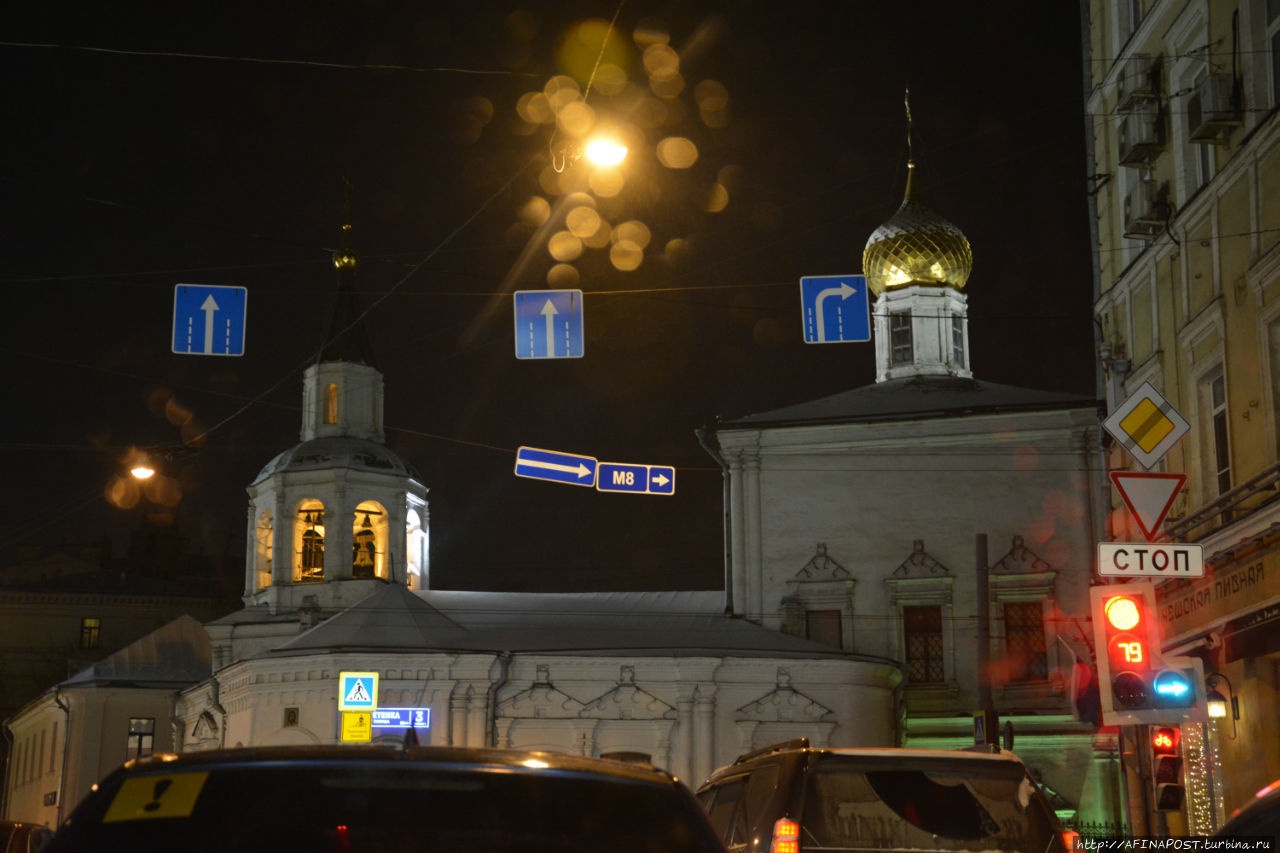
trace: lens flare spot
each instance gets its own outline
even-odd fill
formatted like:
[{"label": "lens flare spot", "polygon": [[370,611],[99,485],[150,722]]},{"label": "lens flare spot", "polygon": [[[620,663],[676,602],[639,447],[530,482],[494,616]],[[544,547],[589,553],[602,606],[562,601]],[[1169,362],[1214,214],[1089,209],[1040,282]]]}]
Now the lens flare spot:
[{"label": "lens flare spot", "polygon": [[604,63],[597,69],[594,81],[594,87],[601,95],[612,96],[620,94],[625,88],[628,82],[628,77],[625,71],[617,65],[612,63]]},{"label": "lens flare spot", "polygon": [[541,225],[549,218],[551,210],[549,202],[541,196],[533,196],[522,206],[519,212],[519,217],[522,221],[535,226]]},{"label": "lens flare spot", "polygon": [[521,96],[517,102],[516,107],[517,115],[526,122],[533,124],[551,124],[555,119],[555,114],[548,96],[542,92],[530,92]]},{"label": "lens flare spot", "polygon": [[715,213],[723,211],[727,207],[729,200],[729,194],[727,189],[720,183],[714,183],[709,186],[706,192],[705,208],[708,212]]},{"label": "lens flare spot", "polygon": [[595,121],[594,110],[582,101],[573,101],[563,106],[557,113],[558,126],[565,132],[573,136],[582,137],[588,134],[593,128]]},{"label": "lens flare spot", "polygon": [[610,260],[613,266],[620,271],[632,271],[638,268],[643,260],[643,250],[639,245],[627,240],[616,242],[610,249]]},{"label": "lens flare spot", "polygon": [[610,245],[612,230],[610,224],[606,221],[601,219],[595,232],[589,236],[582,239],[586,246],[593,249],[600,249]]},{"label": "lens flare spot", "polygon": [[597,64],[609,63],[625,67],[628,57],[628,48],[622,36],[604,19],[588,19],[571,26],[562,38],[556,52],[556,66],[578,80],[586,81]]},{"label": "lens flare spot", "polygon": [[116,477],[107,487],[105,497],[108,502],[119,509],[129,509],[136,506],[141,496],[141,490],[137,482]]},{"label": "lens flare spot", "polygon": [[670,76],[679,73],[679,57],[676,51],[667,43],[655,43],[647,46],[644,50],[642,59],[644,67],[650,77],[663,76]]},{"label": "lens flare spot", "polygon": [[1013,453],[1013,465],[1016,470],[1024,473],[1036,470],[1039,464],[1038,453],[1034,447],[1024,444],[1016,448]]},{"label": "lens flare spot", "polygon": [[546,279],[549,287],[560,289],[573,288],[579,284],[580,276],[576,267],[567,263],[559,263],[552,266],[548,271]]},{"label": "lens flare spot", "polygon": [[615,244],[626,242],[634,243],[638,248],[643,249],[649,245],[651,238],[651,231],[644,223],[637,220],[631,220],[619,224],[614,228],[612,239]]},{"label": "lens flare spot", "polygon": [[695,85],[693,94],[695,101],[701,109],[724,109],[728,103],[728,93],[726,87],[716,80],[706,79]]},{"label": "lens flare spot", "polygon": [[566,217],[566,226],[569,232],[578,239],[584,240],[593,236],[600,228],[601,218],[597,211],[588,206],[584,205],[572,209]]},{"label": "lens flare spot", "polygon": [[582,254],[583,248],[582,241],[568,231],[561,231],[551,236],[548,242],[548,251],[552,257],[558,261],[565,262],[574,260]]},{"label": "lens flare spot", "polygon": [[659,97],[665,99],[673,99],[678,97],[684,89],[685,81],[679,73],[668,75],[655,75],[650,78],[650,89]]},{"label": "lens flare spot", "polygon": [[686,262],[690,259],[692,251],[692,245],[689,240],[682,238],[673,238],[667,242],[664,248],[664,255],[668,261],[673,264],[678,265]]},{"label": "lens flare spot", "polygon": [[659,162],[667,168],[676,169],[686,169],[694,165],[698,158],[698,150],[696,144],[684,137],[673,136],[664,138],[658,143],[656,151]]},{"label": "lens flare spot", "polygon": [[588,179],[588,184],[593,192],[600,198],[611,198],[619,194],[625,185],[625,179],[621,170],[613,169],[598,169],[593,171]]},{"label": "lens flare spot", "polygon": [[656,18],[646,18],[638,23],[633,32],[633,42],[641,48],[656,44],[668,44],[670,40],[669,32],[664,22]]},{"label": "lens flare spot", "polygon": [[143,491],[148,500],[161,506],[170,507],[177,506],[182,497],[182,490],[180,484],[175,478],[159,475],[146,481],[143,485]]}]

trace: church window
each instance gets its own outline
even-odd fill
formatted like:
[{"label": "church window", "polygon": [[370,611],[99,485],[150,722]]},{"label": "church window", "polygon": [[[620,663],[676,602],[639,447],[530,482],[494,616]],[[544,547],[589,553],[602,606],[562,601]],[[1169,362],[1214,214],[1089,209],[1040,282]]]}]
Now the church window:
[{"label": "church window", "polygon": [[326,386],[324,397],[324,423],[329,424],[336,424],[338,416],[338,387],[336,383],[331,383]]},{"label": "church window", "polygon": [[909,606],[903,608],[903,620],[908,680],[913,683],[938,683],[944,680],[944,669],[942,621],[941,607],[937,605]]},{"label": "church window", "polygon": [[1038,681],[1048,679],[1048,669],[1042,604],[1038,602],[1007,602],[1003,605],[1007,662],[1010,681]]},{"label": "church window", "polygon": [[373,501],[365,501],[358,504],[353,516],[352,539],[352,577],[357,579],[386,578],[388,574],[386,558],[387,526],[386,513],[381,505]]},{"label": "church window", "polygon": [[816,642],[836,648],[843,648],[842,623],[843,612],[835,608],[834,610],[806,610],[806,638]]},{"label": "church window", "polygon": [[80,640],[80,649],[94,649],[99,646],[100,638],[100,630],[101,626],[100,619],[96,617],[85,617],[81,619]]},{"label": "church window", "polygon": [[129,723],[126,759],[141,758],[151,756],[153,749],[155,722],[154,718],[130,718]]},{"label": "church window", "polygon": [[427,532],[417,511],[410,509],[406,517],[406,582],[409,589],[421,589],[427,586],[427,564],[428,550]]},{"label": "church window", "polygon": [[317,500],[305,500],[299,507],[296,524],[295,543],[296,563],[294,579],[303,582],[324,580],[325,522],[323,504]]},{"label": "church window", "polygon": [[891,313],[890,320],[891,365],[911,364],[913,360],[912,322],[910,312],[905,311]]},{"label": "church window", "polygon": [[964,318],[959,316],[952,316],[951,321],[952,345],[952,361],[955,366],[963,368],[965,364],[964,329]]},{"label": "church window", "polygon": [[271,585],[272,579],[274,541],[273,520],[271,511],[264,511],[259,517],[255,535],[256,540],[255,553],[255,563],[257,571],[257,589],[263,589]]}]

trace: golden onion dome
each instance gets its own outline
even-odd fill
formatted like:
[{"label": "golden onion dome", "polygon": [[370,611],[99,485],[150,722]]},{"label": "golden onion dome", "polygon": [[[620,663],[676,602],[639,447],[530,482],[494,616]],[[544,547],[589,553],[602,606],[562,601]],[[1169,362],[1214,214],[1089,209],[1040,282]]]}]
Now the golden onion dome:
[{"label": "golden onion dome", "polygon": [[903,203],[894,215],[871,234],[863,251],[863,269],[871,292],[878,296],[885,290],[913,285],[948,286],[958,290],[963,288],[972,270],[972,251],[967,238],[954,224],[924,207],[911,198],[913,163],[908,163],[907,189]]}]

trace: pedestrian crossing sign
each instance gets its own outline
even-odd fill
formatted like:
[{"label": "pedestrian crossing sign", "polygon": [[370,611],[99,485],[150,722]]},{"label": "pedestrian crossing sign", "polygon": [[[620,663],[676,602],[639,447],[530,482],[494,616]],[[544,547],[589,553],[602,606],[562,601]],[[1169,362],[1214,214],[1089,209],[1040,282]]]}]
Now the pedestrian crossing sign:
[{"label": "pedestrian crossing sign", "polygon": [[339,711],[371,711],[377,709],[378,684],[378,672],[340,672]]}]

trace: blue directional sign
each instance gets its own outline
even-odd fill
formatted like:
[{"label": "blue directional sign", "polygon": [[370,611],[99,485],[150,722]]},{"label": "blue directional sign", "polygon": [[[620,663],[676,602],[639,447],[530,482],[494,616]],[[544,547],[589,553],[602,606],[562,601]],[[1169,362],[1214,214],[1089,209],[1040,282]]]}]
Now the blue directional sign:
[{"label": "blue directional sign", "polygon": [[518,476],[589,487],[595,486],[597,460],[592,457],[527,447],[520,447],[517,451],[517,455],[514,473]]},{"label": "blue directional sign", "polygon": [[870,340],[869,298],[866,278],[862,275],[814,276],[800,278],[804,339],[806,343],[864,342]]},{"label": "blue directional sign", "polygon": [[416,728],[430,728],[430,708],[379,708],[372,711],[372,728],[388,728],[403,729],[411,727]]},{"label": "blue directional sign", "polygon": [[540,290],[536,291],[518,291],[514,293],[515,343],[516,358],[523,359],[578,358],[584,355],[583,314],[583,295],[581,290]]},{"label": "blue directional sign", "polygon": [[172,349],[173,353],[225,356],[240,356],[244,354],[247,298],[247,291],[244,287],[179,284],[175,286]]},{"label": "blue directional sign", "polygon": [[597,469],[596,487],[598,491],[658,494],[669,495],[674,494],[675,468],[668,466],[656,466],[636,464],[600,462]]}]

